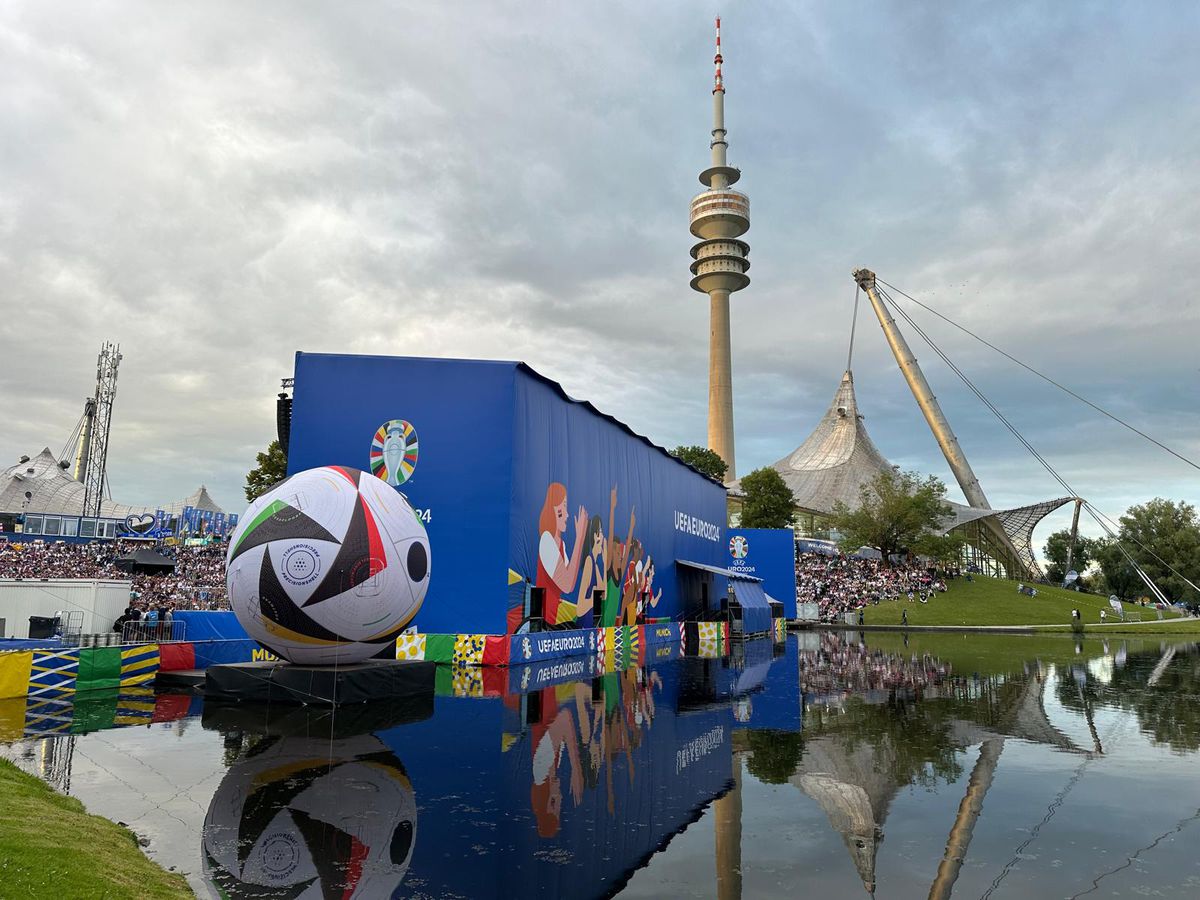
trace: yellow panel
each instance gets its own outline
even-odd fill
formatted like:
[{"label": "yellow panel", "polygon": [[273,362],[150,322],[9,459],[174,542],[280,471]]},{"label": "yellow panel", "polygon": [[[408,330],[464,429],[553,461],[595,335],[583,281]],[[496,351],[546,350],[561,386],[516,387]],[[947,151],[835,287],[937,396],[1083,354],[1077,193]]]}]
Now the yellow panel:
[{"label": "yellow panel", "polygon": [[25,719],[25,708],[26,702],[24,698],[17,699],[0,699],[0,741],[14,741],[20,739],[23,735]]},{"label": "yellow panel", "polygon": [[29,682],[32,664],[33,651],[17,651],[0,654],[0,699],[15,698],[24,698],[29,692]]}]

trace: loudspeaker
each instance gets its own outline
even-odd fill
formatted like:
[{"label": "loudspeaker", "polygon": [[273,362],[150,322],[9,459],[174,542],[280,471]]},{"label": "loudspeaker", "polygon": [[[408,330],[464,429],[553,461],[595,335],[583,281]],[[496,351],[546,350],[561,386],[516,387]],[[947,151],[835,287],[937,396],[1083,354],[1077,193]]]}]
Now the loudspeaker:
[{"label": "loudspeaker", "polygon": [[285,456],[289,453],[290,430],[292,415],[292,398],[285,393],[279,393],[277,400],[277,438]]},{"label": "loudspeaker", "polygon": [[544,628],[545,587],[530,587],[529,596],[529,632],[540,632]]}]

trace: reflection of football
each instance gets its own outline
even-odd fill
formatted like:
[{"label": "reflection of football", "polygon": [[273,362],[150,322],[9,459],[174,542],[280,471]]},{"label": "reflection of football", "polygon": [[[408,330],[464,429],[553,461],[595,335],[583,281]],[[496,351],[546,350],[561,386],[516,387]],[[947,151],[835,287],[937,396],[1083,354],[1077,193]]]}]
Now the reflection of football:
[{"label": "reflection of football", "polygon": [[373,734],[335,741],[316,738],[269,738],[227,771],[211,801],[204,824],[203,850],[205,877],[218,896],[228,898],[361,898],[392,897],[410,865],[416,834],[417,812],[413,791],[401,761]]},{"label": "reflection of football", "polygon": [[374,656],[414,618],[423,601],[430,578],[430,550],[425,528],[403,496],[376,477],[354,469],[330,466],[297,473],[255,500],[244,515],[230,541],[227,563],[227,583],[231,607],[250,636],[282,657],[295,663],[318,664],[351,663]]}]

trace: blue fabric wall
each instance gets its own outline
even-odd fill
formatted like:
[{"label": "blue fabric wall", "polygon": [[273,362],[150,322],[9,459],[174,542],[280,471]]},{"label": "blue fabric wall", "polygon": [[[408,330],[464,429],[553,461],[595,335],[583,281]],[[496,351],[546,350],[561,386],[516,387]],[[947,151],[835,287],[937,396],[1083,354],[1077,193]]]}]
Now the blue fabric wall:
[{"label": "blue fabric wall", "polygon": [[[425,633],[505,633],[510,600],[516,608],[524,594],[506,587],[510,568],[536,584],[539,519],[551,482],[566,486],[569,525],[562,539],[569,551],[579,538],[574,521],[580,506],[599,518],[607,536],[610,490],[617,489],[614,531],[626,539],[631,509],[637,514],[634,535],[655,567],[654,592],[663,594],[650,616],[678,617],[681,608],[674,560],[679,557],[720,566],[724,561],[725,489],[674,460],[587,405],[569,400],[559,389],[518,363],[297,353],[288,474],[323,465],[338,464],[369,471],[371,443],[377,429],[389,420],[404,419],[417,429],[419,453],[415,470],[399,489],[426,517],[432,557],[430,590],[414,624]],[[576,600],[583,575],[581,566],[567,595]],[[592,624],[585,615],[577,624]]]},{"label": "blue fabric wall", "polygon": [[[581,506],[589,518],[597,517],[605,539],[613,532],[623,541],[629,537],[630,513],[635,513],[633,537],[643,547],[643,564],[654,561],[653,594],[663,593],[658,605],[648,610],[647,616],[678,618],[682,612],[675,560],[680,558],[719,566],[724,563],[725,490],[583,404],[566,401],[553,386],[522,370],[518,371],[515,394],[516,409],[513,451],[515,461],[510,514],[510,567],[536,584],[539,545],[542,533],[538,523],[552,483],[566,488],[567,525],[561,539],[568,558],[584,535],[578,534],[577,517]],[[584,562],[565,596],[577,602],[589,567]],[[603,624],[594,613],[579,617],[580,625]],[[610,523],[611,495],[615,488],[617,504]]]},{"label": "blue fabric wall", "polygon": [[[795,549],[795,539],[792,529],[729,529],[723,565],[729,569],[761,579],[766,594],[784,604],[784,615],[788,618],[796,618]],[[740,559],[733,556],[735,540],[739,535],[746,542],[741,545],[746,555]]]},{"label": "blue fabric wall", "polygon": [[754,582],[737,579],[731,579],[731,583],[734,589],[735,595],[743,610],[743,625],[745,634],[764,632],[769,631],[771,627],[771,612],[760,582]]},{"label": "blue fabric wall", "polygon": [[406,420],[416,428],[419,444],[418,462],[410,478],[399,488],[413,507],[427,514],[426,525],[431,547],[431,586],[414,624],[425,633],[504,633],[509,489],[512,466],[512,395],[516,363],[297,353],[288,474],[333,463],[370,471],[370,449],[376,430],[392,419]]},{"label": "blue fabric wall", "polygon": [[201,641],[231,639],[248,639],[248,635],[232,611],[191,611],[181,610],[173,613],[173,621],[187,623],[180,637],[184,641]]}]

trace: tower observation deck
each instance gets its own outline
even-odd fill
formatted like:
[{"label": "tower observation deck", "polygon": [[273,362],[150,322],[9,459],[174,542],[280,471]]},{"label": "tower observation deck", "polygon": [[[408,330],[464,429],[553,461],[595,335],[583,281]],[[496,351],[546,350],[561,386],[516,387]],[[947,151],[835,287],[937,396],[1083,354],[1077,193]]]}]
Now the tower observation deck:
[{"label": "tower observation deck", "polygon": [[732,292],[745,288],[749,283],[749,245],[739,238],[749,230],[749,197],[731,187],[740,179],[740,171],[728,165],[724,107],[720,22],[717,17],[715,68],[713,95],[713,128],[711,134],[711,165],[700,173],[699,179],[706,188],[690,202],[690,231],[699,241],[691,248],[691,287],[710,296],[710,348],[709,371],[708,446],[722,457],[728,465],[727,480],[736,478],[733,424],[729,299]]}]

